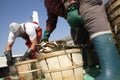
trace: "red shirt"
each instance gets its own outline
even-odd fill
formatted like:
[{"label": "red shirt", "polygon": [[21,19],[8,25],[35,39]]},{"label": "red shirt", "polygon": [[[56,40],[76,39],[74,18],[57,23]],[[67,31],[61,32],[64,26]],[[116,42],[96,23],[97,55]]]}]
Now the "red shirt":
[{"label": "red shirt", "polygon": [[66,13],[63,3],[62,5],[62,0],[44,0],[45,5],[47,12],[47,14],[48,18],[46,22],[46,29],[51,32],[56,28],[56,27],[58,16],[60,16],[64,18],[66,18]]},{"label": "red shirt", "polygon": [[47,12],[48,20],[47,18],[46,25],[46,29],[51,32],[56,28],[56,27],[58,16],[60,16],[66,19],[67,15],[65,7],[66,8],[70,6],[70,5],[74,3],[78,3],[78,0],[44,0],[45,5]]}]

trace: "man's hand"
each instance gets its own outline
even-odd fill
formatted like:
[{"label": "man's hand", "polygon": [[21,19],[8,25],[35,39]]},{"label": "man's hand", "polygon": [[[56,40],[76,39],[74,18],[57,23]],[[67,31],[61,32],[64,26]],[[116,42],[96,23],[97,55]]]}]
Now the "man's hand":
[{"label": "man's hand", "polygon": [[41,40],[39,41],[42,42],[48,42],[49,40],[49,39],[51,32],[46,30],[45,30],[44,34]]},{"label": "man's hand", "polygon": [[7,51],[4,52],[4,53],[6,57],[7,61],[7,65],[13,65],[13,61],[12,54],[11,50]]},{"label": "man's hand", "polygon": [[20,59],[20,61],[23,61],[30,58],[32,53],[33,53],[33,50],[29,49],[25,52],[25,53]]}]

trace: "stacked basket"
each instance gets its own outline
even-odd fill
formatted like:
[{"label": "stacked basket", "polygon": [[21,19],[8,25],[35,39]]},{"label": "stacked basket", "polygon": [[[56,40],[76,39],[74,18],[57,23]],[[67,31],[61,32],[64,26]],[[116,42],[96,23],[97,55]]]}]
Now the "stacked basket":
[{"label": "stacked basket", "polygon": [[115,35],[116,41],[117,39],[117,44],[120,50],[120,0],[109,0],[106,4],[106,10],[108,17],[108,19],[110,22],[112,30]]},{"label": "stacked basket", "polygon": [[59,44],[57,43],[46,43],[41,47],[41,43],[40,45],[38,44],[41,48],[39,52],[37,56],[37,59],[28,60],[19,62],[16,63],[16,66],[18,71],[19,79],[22,80],[42,80],[42,74],[44,74],[46,80],[84,80],[83,69],[83,65],[81,51],[79,46],[75,46],[67,45],[67,44],[63,42],[64,43],[59,42]]}]

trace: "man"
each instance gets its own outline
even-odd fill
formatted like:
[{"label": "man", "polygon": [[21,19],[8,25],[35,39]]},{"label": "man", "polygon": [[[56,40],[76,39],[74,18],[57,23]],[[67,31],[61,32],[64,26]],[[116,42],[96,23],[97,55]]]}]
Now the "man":
[{"label": "man", "polygon": [[[49,41],[50,34],[53,32],[56,27],[57,22],[58,18],[58,16],[63,17],[65,19],[67,19],[67,14],[63,4],[62,5],[62,1],[60,0],[50,1],[52,0],[44,0],[45,2],[45,6],[47,10],[48,20],[47,18],[46,25],[46,29],[44,33],[44,36],[43,36],[41,41]],[[76,30],[73,26],[71,29],[71,33],[75,33],[76,31]],[[81,21],[81,24],[78,25],[81,26],[82,25],[84,21],[83,21],[82,17],[79,16]],[[76,37],[73,35],[72,35],[71,34],[72,38]],[[84,28],[82,31],[86,31]]]},{"label": "man", "polygon": [[[107,18],[104,5],[103,0],[53,0],[43,0],[45,1],[45,5],[47,9],[48,13],[47,28],[44,34],[44,36],[48,36],[49,38],[49,35],[54,29],[56,25],[57,20],[57,16],[61,14],[61,10],[63,13],[66,12],[66,18],[71,28],[72,29],[76,29],[80,28],[81,29],[82,27],[86,28],[89,33],[91,41],[92,41],[98,55],[100,63],[102,69],[101,70],[101,74],[94,80],[120,80],[120,71],[118,71],[120,66],[120,58],[118,54],[118,51],[115,45],[112,34],[110,27],[110,25],[107,19]],[[76,26],[81,23],[81,16],[84,20],[84,26]],[[59,6],[64,7],[64,10],[62,10],[58,8]],[[53,15],[50,17],[48,16]],[[79,35],[81,35],[80,32]],[[51,22],[50,20],[51,18]],[[81,36],[80,38],[82,38]],[[61,4],[58,4],[59,3]]]},{"label": "man", "polygon": [[[48,18],[46,22],[46,31],[45,29],[44,34],[41,40],[41,42],[44,41],[49,41],[49,38],[51,34],[54,30],[56,27],[57,21],[59,16],[65,18],[63,19],[67,19],[67,15],[66,10],[61,0],[54,0],[56,1],[48,0],[44,0],[46,9],[47,9],[47,14]],[[76,23],[72,22],[75,24],[69,26],[71,26],[71,36],[75,45],[82,45],[82,46],[86,45],[86,43],[88,39],[88,34],[87,30],[83,27],[82,26],[84,22],[84,21],[81,16],[77,13],[75,13],[79,11],[74,12],[74,14],[78,17],[80,18],[77,18],[81,21]],[[85,61],[84,60],[85,65],[84,63],[84,68],[88,67],[87,66],[87,61],[85,57],[85,59],[83,58]],[[86,57],[86,53],[82,54]],[[80,33],[85,33],[83,34],[78,34]],[[80,27],[81,25],[81,29]],[[82,35],[82,39],[81,37]],[[74,27],[75,26],[77,27]]]},{"label": "man", "polygon": [[26,52],[22,57],[21,60],[25,60],[25,59],[29,58],[33,59],[31,58],[35,58],[35,53],[37,50],[36,46],[35,46],[39,41],[41,37],[42,33],[42,30],[36,22],[32,23],[30,22],[19,24],[15,22],[12,22],[9,26],[10,34],[9,32],[8,42],[6,46],[5,52],[4,53],[7,59],[7,65],[9,66],[13,65],[12,50],[13,43],[14,43],[16,38],[18,37],[22,37],[25,41],[26,39],[26,44],[28,47],[29,48]]}]

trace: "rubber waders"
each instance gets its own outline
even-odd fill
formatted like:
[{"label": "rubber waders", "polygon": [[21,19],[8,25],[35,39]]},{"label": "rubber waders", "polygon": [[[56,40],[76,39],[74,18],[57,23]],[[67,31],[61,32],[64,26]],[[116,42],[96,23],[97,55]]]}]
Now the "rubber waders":
[{"label": "rubber waders", "polygon": [[75,29],[84,23],[84,21],[82,17],[80,15],[78,11],[79,9],[77,8],[79,8],[78,4],[72,4],[72,5],[68,7],[67,12],[67,21],[70,26],[70,27]]},{"label": "rubber waders", "polygon": [[101,74],[94,80],[120,80],[120,58],[118,54],[118,51],[114,43],[114,41],[111,33],[107,34],[104,34],[96,37],[92,39],[93,43],[98,55],[101,67]]}]

